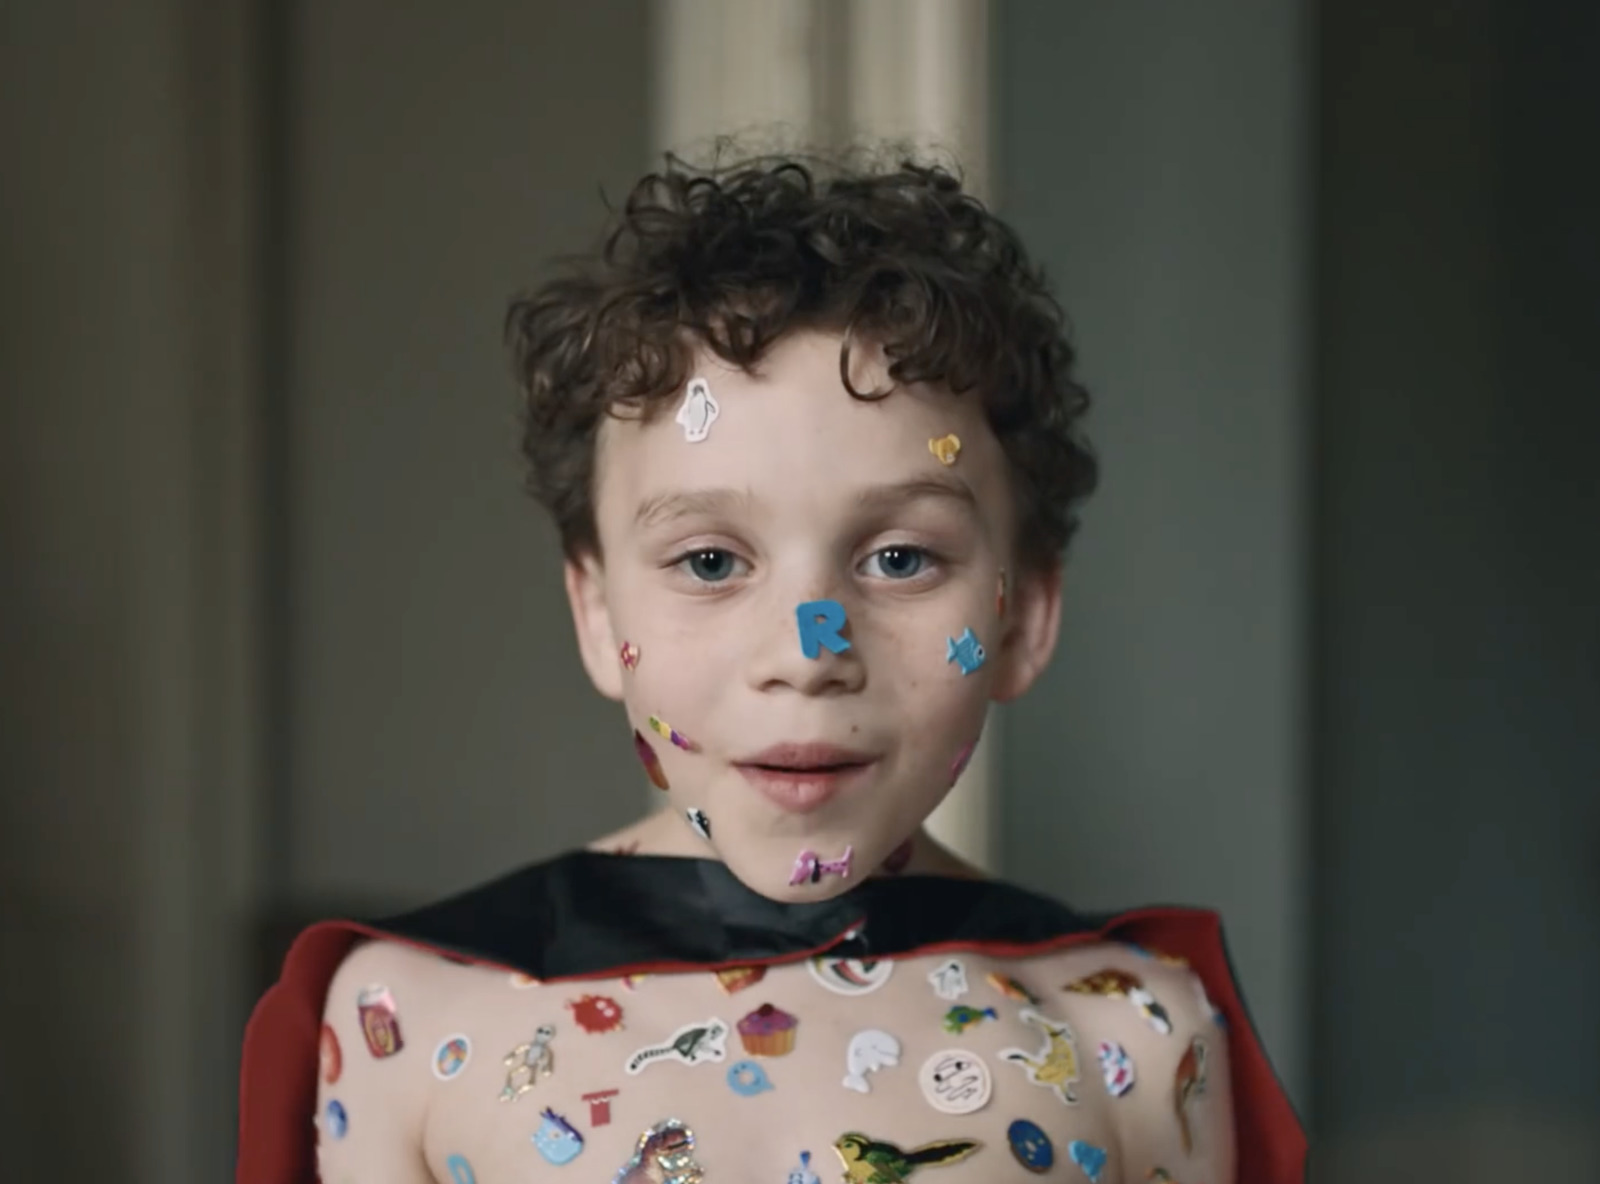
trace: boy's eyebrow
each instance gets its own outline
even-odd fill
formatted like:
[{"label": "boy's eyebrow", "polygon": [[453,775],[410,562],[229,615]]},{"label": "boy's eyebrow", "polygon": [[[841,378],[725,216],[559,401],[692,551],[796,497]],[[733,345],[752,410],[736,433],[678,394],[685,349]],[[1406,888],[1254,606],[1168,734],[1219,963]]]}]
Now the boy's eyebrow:
[{"label": "boy's eyebrow", "polygon": [[[750,490],[707,489],[665,492],[645,499],[636,510],[635,523],[639,529],[648,529],[685,517],[698,515],[713,516],[730,514],[737,510],[748,508],[753,499]],[[931,498],[953,501],[969,512],[977,512],[977,497],[966,483],[953,476],[933,475],[865,488],[856,495],[857,507],[872,511],[891,509],[920,500]]]}]

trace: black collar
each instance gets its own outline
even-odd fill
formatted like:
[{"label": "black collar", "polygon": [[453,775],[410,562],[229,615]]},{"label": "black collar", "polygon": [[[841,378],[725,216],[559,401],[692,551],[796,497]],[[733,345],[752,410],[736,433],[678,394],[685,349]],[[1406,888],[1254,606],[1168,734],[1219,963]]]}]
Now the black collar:
[{"label": "black collar", "polygon": [[472,959],[512,967],[540,979],[592,977],[634,971],[664,971],[789,961],[826,951],[838,957],[871,958],[964,947],[1019,954],[1098,927],[1101,921],[1080,915],[1044,897],[1001,882],[913,875],[869,879],[836,898],[816,903],[776,903],[748,889],[720,861],[577,851],[523,868],[490,883],[373,926],[392,935]]}]

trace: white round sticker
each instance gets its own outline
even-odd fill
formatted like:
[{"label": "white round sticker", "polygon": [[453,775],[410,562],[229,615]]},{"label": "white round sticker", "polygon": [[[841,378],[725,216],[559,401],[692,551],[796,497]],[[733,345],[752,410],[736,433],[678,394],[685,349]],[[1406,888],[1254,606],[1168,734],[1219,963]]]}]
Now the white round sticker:
[{"label": "white round sticker", "polygon": [[895,963],[886,959],[856,959],[819,956],[808,959],[808,967],[813,978],[829,990],[848,996],[864,995],[884,986],[893,971]]},{"label": "white round sticker", "polygon": [[992,1090],[991,1075],[984,1061],[977,1054],[965,1049],[948,1049],[936,1053],[923,1064],[919,1077],[919,1084],[930,1105],[942,1112],[952,1114],[967,1114],[982,1109],[989,1101]]}]

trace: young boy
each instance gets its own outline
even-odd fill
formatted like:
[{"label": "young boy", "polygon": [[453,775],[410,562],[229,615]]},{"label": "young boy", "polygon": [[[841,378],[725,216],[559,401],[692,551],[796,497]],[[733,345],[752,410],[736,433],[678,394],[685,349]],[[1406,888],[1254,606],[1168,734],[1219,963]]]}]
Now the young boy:
[{"label": "young boy", "polygon": [[581,657],[599,692],[622,703],[661,810],[625,830],[456,898],[380,924],[322,923],[301,935],[246,1034],[239,1184],[494,1184],[546,1180],[895,1184],[1021,1181],[1040,1173],[1095,1183],[1283,1184],[1303,1178],[1304,1137],[1247,1021],[1212,913],[1159,907],[1091,919],[968,868],[920,829],[971,755],[990,703],[1022,695],[1048,663],[1057,638],[1061,555],[1096,467],[1078,432],[1088,398],[1072,378],[1060,312],[1012,234],[943,171],[913,166],[819,173],[797,161],[756,161],[708,174],[670,164],[635,188],[602,252],[513,306],[508,322],[525,399],[532,489],[557,518]]}]

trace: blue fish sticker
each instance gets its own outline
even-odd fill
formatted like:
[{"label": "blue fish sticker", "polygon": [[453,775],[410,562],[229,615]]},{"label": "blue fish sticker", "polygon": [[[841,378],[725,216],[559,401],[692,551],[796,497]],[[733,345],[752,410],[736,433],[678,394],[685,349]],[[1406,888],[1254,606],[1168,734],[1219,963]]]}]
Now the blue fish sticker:
[{"label": "blue fish sticker", "polygon": [[963,677],[981,667],[986,659],[986,651],[969,626],[959,638],[947,638],[947,662],[959,662]]}]

